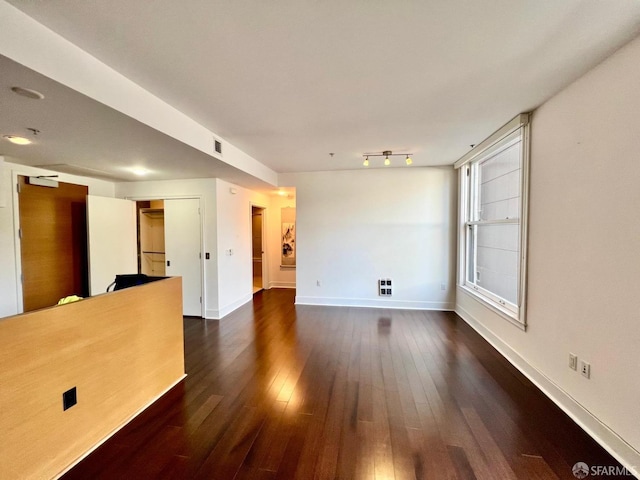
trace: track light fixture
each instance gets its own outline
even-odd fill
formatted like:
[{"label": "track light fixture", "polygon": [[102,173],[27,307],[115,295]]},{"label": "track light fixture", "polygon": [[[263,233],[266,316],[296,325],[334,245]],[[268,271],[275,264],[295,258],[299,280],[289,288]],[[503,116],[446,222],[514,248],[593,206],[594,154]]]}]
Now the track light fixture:
[{"label": "track light fixture", "polygon": [[363,166],[368,167],[370,163],[369,161],[369,157],[385,157],[383,164],[386,166],[391,166],[391,161],[390,157],[397,156],[405,156],[405,162],[407,166],[412,165],[413,162],[411,153],[394,153],[390,150],[386,150],[379,153],[366,153],[362,155],[364,157]]}]

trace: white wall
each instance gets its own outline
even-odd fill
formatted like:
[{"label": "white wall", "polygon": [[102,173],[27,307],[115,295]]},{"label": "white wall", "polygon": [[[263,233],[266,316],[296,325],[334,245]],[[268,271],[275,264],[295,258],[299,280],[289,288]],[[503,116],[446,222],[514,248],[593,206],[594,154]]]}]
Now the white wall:
[{"label": "white wall", "polygon": [[[457,292],[456,311],[490,340],[628,467],[640,468],[640,376],[636,373],[640,367],[640,282],[640,226],[638,210],[640,206],[638,135],[640,131],[640,39],[636,39],[603,63],[547,102],[534,113],[532,122],[527,331],[523,332],[503,320],[461,290]],[[589,380],[567,367],[569,351],[591,364],[591,376]]]},{"label": "white wall", "polygon": [[[266,229],[271,222],[269,205],[270,201],[268,196],[246,189],[216,178],[217,231],[218,235],[218,245],[217,252],[218,262],[219,306],[217,310],[209,312],[210,318],[221,318],[241,305],[251,300],[253,295],[252,256],[252,234],[251,229],[252,205],[266,208],[264,220],[264,224]],[[267,238],[267,245],[262,246],[269,252],[272,248]],[[228,254],[231,249],[233,254]],[[268,278],[263,280],[268,283]]]},{"label": "white wall", "polygon": [[22,312],[22,296],[21,285],[17,282],[21,274],[21,268],[19,242],[17,235],[18,225],[18,196],[15,185],[16,175],[58,175],[58,180],[62,182],[88,186],[89,194],[109,197],[113,197],[115,189],[114,184],[110,182],[60,173],[6,162],[0,162],[0,181],[3,185],[0,189],[5,198],[0,203],[5,206],[0,208],[0,318]]},{"label": "white wall", "polygon": [[296,288],[296,268],[281,268],[281,209],[288,207],[296,207],[296,201],[293,196],[290,198],[278,196],[271,197],[270,205],[267,212],[268,218],[268,223],[266,233],[270,247],[268,254],[269,276],[268,288]]},{"label": "white wall", "polygon": [[[408,168],[397,169],[365,169],[349,171],[291,174],[281,176],[281,183],[296,186],[297,220],[297,303],[431,309],[450,309],[454,306],[456,183],[453,168]],[[392,278],[395,292],[392,297],[378,297],[376,281],[380,278]]]}]

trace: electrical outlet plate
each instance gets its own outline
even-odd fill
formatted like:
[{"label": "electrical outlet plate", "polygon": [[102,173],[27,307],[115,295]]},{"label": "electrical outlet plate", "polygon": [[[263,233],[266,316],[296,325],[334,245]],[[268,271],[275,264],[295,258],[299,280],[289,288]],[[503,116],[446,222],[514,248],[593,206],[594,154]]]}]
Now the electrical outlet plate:
[{"label": "electrical outlet plate", "polygon": [[65,411],[73,406],[77,403],[77,392],[76,387],[74,387],[69,390],[63,393],[63,411]]},{"label": "electrical outlet plate", "polygon": [[577,371],[578,363],[578,356],[571,353],[569,353],[569,367],[572,369]]},{"label": "electrical outlet plate", "polygon": [[582,376],[587,377],[585,378],[590,378],[590,364],[584,361],[580,361],[580,369]]},{"label": "electrical outlet plate", "polygon": [[378,282],[378,286],[379,296],[391,296],[392,294],[392,280],[390,279],[379,279]]}]

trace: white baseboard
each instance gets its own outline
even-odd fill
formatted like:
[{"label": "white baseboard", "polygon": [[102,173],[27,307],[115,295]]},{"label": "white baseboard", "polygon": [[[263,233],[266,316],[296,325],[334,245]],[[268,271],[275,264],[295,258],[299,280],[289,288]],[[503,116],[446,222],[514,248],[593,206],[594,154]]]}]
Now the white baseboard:
[{"label": "white baseboard", "polygon": [[296,287],[296,282],[284,282],[272,281],[274,282],[269,282],[269,289],[272,288],[280,288],[295,289]]},{"label": "white baseboard", "polygon": [[640,478],[640,453],[578,402],[558,385],[529,363],[507,344],[464,309],[458,305],[455,310],[458,315],[496,349],[506,359],[535,385],[550,399],[629,471]]},{"label": "white baseboard", "polygon": [[435,302],[415,301],[399,300],[377,299],[341,298],[331,297],[314,297],[296,296],[295,304],[300,305],[344,306],[378,308],[398,309],[419,310],[430,310],[453,311],[454,305],[448,302]]},{"label": "white baseboard", "polygon": [[221,319],[230,313],[253,299],[253,294],[251,293],[233,302],[218,310],[210,309],[206,310],[205,315],[205,319]]},{"label": "white baseboard", "polygon": [[56,480],[60,478],[93,452],[134,419],[179,383],[188,376],[184,374],[160,393],[156,396],[117,427],[101,440],[79,457],[53,478]]}]

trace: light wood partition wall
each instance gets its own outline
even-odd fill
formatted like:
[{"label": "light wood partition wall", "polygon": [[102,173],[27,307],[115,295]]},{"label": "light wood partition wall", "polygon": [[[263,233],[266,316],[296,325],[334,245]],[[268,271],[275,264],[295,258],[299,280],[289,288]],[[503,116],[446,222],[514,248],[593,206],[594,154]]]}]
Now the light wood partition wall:
[{"label": "light wood partition wall", "polygon": [[[74,303],[0,319],[0,479],[44,479],[56,477],[68,467],[184,377],[184,357],[181,278],[171,278],[90,298]],[[77,388],[77,404],[63,412],[63,393],[73,387]]]}]

